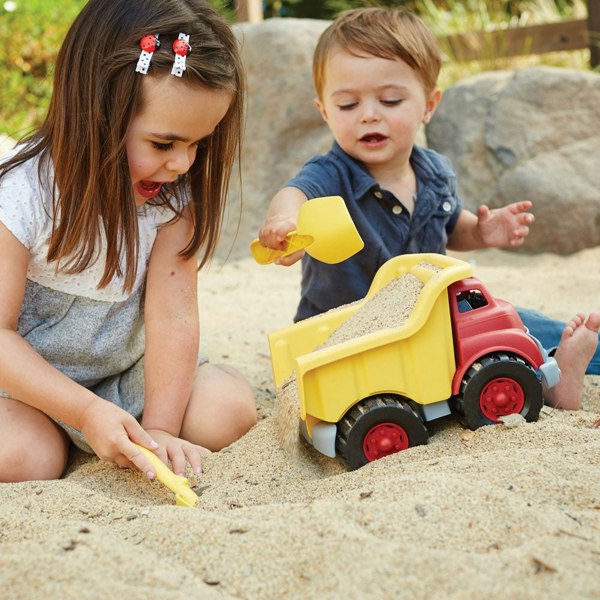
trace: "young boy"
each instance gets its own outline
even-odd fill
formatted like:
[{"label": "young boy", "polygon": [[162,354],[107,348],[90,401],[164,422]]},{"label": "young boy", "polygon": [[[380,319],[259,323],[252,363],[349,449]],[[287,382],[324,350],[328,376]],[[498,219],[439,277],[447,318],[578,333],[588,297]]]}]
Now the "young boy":
[{"label": "young boy", "polygon": [[[295,229],[298,210],[305,201],[319,197],[337,195],[343,198],[366,247],[361,252],[337,265],[324,264],[301,251],[275,261],[287,267],[303,257],[301,296],[295,322],[364,297],[378,268],[389,259],[399,254],[498,247],[519,247],[534,220],[528,200],[492,210],[482,205],[475,214],[463,208],[456,191],[456,177],[448,158],[414,144],[421,124],[430,122],[442,95],[436,84],[442,61],[436,39],[419,18],[400,9],[368,8],[345,11],[321,35],[314,54],[313,72],[317,106],[336,140],[328,154],[312,158],[273,198],[258,239],[265,247],[284,249],[286,234]],[[547,403],[569,409],[580,408],[584,373],[597,348],[600,314],[576,315],[567,325],[558,323],[535,311],[519,310],[523,321],[546,348],[558,346],[555,356],[562,370],[561,382],[545,394]],[[600,352],[595,358],[596,373],[600,373]]]}]

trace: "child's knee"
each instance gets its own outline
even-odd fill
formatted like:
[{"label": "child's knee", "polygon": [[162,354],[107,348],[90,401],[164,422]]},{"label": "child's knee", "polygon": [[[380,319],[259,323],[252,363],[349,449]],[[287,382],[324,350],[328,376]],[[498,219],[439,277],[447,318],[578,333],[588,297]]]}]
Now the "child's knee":
[{"label": "child's knee", "polygon": [[243,436],[246,433],[257,423],[257,413],[255,399],[252,389],[248,383],[247,387],[243,386],[238,392],[223,399],[224,405],[224,414],[230,415],[222,430],[223,436],[222,443],[222,447],[226,446]]},{"label": "child's knee", "polygon": [[244,433],[257,423],[256,401],[252,387],[248,381],[236,370],[226,365],[218,365],[217,368],[226,373],[227,385],[221,386],[220,391],[221,401],[228,405],[225,409],[226,413],[232,415],[232,419]]},{"label": "child's knee", "polygon": [[63,474],[68,458],[68,444],[57,432],[56,436],[52,435],[48,438],[32,440],[25,434],[19,439],[12,438],[11,443],[3,443],[0,449],[0,482],[16,482],[59,479]]},{"label": "child's knee", "polygon": [[39,481],[60,478],[64,472],[69,454],[69,445],[65,434],[60,431],[56,425],[48,420],[47,426],[41,429],[30,430],[24,426],[16,432],[6,434],[0,447],[0,481],[7,483],[15,483],[21,481]]},{"label": "child's knee", "polygon": [[226,365],[205,365],[197,382],[196,387],[185,417],[180,436],[215,452],[229,445],[247,433],[257,423],[257,413],[253,389],[245,378],[236,370]]},{"label": "child's knee", "polygon": [[238,400],[238,418],[239,428],[241,432],[240,436],[247,432],[250,429],[257,423],[257,412],[255,398],[251,388],[249,387],[249,392]]}]

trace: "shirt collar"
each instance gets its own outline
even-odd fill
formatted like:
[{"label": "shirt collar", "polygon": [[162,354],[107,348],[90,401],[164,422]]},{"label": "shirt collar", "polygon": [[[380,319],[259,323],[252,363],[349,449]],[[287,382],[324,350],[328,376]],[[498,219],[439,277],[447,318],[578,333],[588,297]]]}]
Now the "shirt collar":
[{"label": "shirt collar", "polygon": [[368,171],[361,161],[356,160],[350,156],[339,146],[337,142],[334,142],[331,151],[334,156],[343,163],[350,175],[352,188],[354,191],[355,198],[360,199],[368,193],[372,189],[379,186],[377,182]]},{"label": "shirt collar", "polygon": [[[440,155],[435,155],[416,145],[412,149],[410,160],[421,189],[430,187],[437,191],[446,187],[446,180],[454,174]],[[379,185],[369,172],[362,162],[350,156],[334,141],[331,151],[333,155],[345,165],[352,179],[352,188],[355,192],[355,198],[360,199],[375,188],[379,189]]]}]

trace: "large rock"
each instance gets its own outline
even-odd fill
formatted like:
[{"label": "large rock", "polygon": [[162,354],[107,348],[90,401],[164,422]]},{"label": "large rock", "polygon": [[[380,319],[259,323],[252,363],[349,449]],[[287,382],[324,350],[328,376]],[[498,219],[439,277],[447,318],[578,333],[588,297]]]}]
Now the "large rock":
[{"label": "large rock", "polygon": [[465,80],[446,90],[437,112],[427,129],[427,145],[450,157],[457,171],[459,192],[466,206],[474,211],[481,204],[498,207],[517,200],[528,199],[534,203],[535,222],[524,246],[531,251],[548,251],[565,254],[600,244],[600,76],[587,72],[545,67],[537,67],[511,72],[485,73]]},{"label": "large rock", "polygon": [[[248,83],[247,115],[242,153],[242,189],[240,194],[239,173],[234,174],[230,190],[230,206],[217,253],[219,259],[249,256],[249,245],[263,223],[270,200],[289,178],[294,175],[310,156],[327,151],[331,144],[332,138],[314,103],[315,94],[312,83],[312,57],[319,35],[329,25],[328,21],[286,18],[282,19],[269,19],[259,24],[237,24],[234,29],[242,44],[242,56],[246,70]],[[242,204],[242,213],[240,221],[240,199]]]}]

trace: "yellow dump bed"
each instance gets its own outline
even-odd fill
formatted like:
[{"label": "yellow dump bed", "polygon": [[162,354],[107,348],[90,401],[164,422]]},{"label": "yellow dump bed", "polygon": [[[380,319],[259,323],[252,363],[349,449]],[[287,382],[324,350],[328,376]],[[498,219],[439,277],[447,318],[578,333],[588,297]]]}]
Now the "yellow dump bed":
[{"label": "yellow dump bed", "polygon": [[[305,420],[307,414],[318,419],[335,423],[344,415],[347,409],[363,398],[382,393],[399,394],[423,404],[433,403],[450,397],[455,365],[447,287],[454,282],[472,276],[472,268],[468,263],[451,257],[437,254],[413,254],[392,258],[381,267],[364,299],[274,332],[268,336],[275,384],[278,388],[289,376],[295,375],[297,381],[301,418]],[[361,309],[367,301],[394,279],[408,273],[413,275],[424,283],[413,310],[402,325],[377,331],[331,346],[320,348],[338,327]],[[430,269],[427,264],[432,265],[439,270]]]}]

